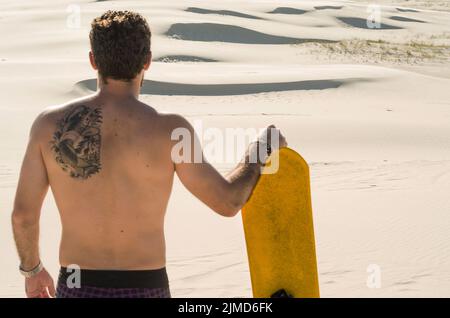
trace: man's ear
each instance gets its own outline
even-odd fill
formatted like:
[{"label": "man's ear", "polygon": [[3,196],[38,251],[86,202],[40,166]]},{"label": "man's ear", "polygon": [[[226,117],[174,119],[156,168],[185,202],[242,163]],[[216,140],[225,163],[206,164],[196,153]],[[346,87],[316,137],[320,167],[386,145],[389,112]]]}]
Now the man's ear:
[{"label": "man's ear", "polygon": [[144,69],[146,72],[149,68],[151,64],[152,57],[152,53],[150,52],[148,56],[145,64],[144,65]]},{"label": "man's ear", "polygon": [[94,56],[91,50],[89,53],[89,57],[90,63],[93,69],[95,70],[99,69],[98,68],[96,64]]}]

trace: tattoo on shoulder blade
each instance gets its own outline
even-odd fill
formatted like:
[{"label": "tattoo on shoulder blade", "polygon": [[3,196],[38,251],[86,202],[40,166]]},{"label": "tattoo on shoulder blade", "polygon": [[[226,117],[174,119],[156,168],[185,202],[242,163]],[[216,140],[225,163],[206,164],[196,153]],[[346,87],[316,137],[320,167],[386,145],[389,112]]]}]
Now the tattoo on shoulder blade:
[{"label": "tattoo on shoulder blade", "polygon": [[74,178],[79,179],[86,179],[99,172],[101,168],[100,156],[101,142],[101,134],[102,114],[100,108],[91,108],[84,105],[80,105],[72,108],[67,113],[57,124],[57,129],[53,136],[52,147],[57,163]]}]

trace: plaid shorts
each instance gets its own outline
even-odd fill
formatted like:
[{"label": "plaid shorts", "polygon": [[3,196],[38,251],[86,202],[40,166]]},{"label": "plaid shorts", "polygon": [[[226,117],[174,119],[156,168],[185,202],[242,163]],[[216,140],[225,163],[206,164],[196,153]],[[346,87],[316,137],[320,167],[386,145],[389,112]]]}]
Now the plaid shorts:
[{"label": "plaid shorts", "polygon": [[56,298],[171,298],[167,274],[165,268],[154,270],[90,270],[82,269],[77,272],[73,269],[69,269],[62,267],[59,276],[56,291]]},{"label": "plaid shorts", "polygon": [[70,288],[66,286],[58,284],[56,292],[56,298],[170,298],[171,296],[169,288],[107,288],[99,287],[83,286],[80,288]]}]

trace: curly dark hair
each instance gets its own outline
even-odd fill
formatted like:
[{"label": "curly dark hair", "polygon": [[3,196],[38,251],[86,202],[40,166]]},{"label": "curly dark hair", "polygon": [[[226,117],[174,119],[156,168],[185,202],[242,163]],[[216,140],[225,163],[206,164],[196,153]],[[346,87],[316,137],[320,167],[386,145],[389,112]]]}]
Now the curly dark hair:
[{"label": "curly dark hair", "polygon": [[137,76],[144,66],[151,52],[151,31],[145,18],[141,15],[137,13],[129,11],[115,11],[109,10],[100,16],[94,19],[91,24],[90,39],[91,48],[95,62],[102,80],[106,83],[108,78],[126,81],[130,81]]}]

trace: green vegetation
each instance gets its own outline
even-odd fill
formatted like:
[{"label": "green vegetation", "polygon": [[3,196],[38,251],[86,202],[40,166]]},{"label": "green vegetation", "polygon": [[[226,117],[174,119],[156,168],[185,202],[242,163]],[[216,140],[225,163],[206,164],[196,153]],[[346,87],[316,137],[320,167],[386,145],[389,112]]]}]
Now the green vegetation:
[{"label": "green vegetation", "polygon": [[325,55],[328,59],[337,60],[345,59],[354,62],[379,63],[410,64],[419,64],[433,62],[446,62],[450,61],[450,44],[434,43],[436,39],[446,39],[445,36],[450,36],[448,33],[447,35],[437,35],[429,40],[413,40],[402,43],[396,43],[383,40],[374,40],[358,39],[344,40],[333,43],[315,43],[310,46],[310,50],[317,55]]}]

